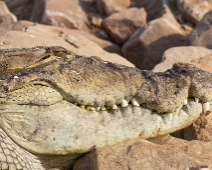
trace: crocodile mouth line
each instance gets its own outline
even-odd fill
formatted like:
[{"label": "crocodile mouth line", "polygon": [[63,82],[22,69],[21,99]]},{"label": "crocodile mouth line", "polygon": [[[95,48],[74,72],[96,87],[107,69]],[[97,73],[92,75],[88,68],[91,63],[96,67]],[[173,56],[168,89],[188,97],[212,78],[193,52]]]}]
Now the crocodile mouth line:
[{"label": "crocodile mouth line", "polygon": [[122,103],[117,105],[113,105],[112,107],[106,106],[96,106],[98,107],[87,105],[82,105],[78,103],[72,103],[76,106],[81,108],[82,109],[89,111],[96,111],[100,112],[102,111],[106,111],[110,113],[114,111],[117,111],[130,106],[131,107],[142,107],[143,109],[147,109],[151,111],[160,115],[166,115],[168,116],[168,120],[171,120],[172,118],[173,113],[179,114],[180,110],[185,106],[189,103],[188,102],[192,101],[196,103],[198,103],[202,105],[202,113],[204,114],[208,114],[209,111],[210,113],[210,102],[204,102],[206,103],[201,102],[198,98],[190,97],[186,99],[185,99],[180,106],[181,107],[177,107],[174,112],[162,113],[156,113],[158,112],[152,109],[150,109],[144,104],[139,104],[135,98],[132,98],[128,103],[126,100],[122,100]]},{"label": "crocodile mouth line", "polygon": [[[57,88],[51,87],[49,85],[45,86],[44,84],[41,85],[36,85],[36,86],[38,90],[27,88],[26,87],[26,91],[30,89],[31,93],[33,91],[36,97],[34,99],[30,100],[24,100],[25,97],[22,92],[18,90],[17,95],[16,92],[12,95],[13,100],[9,100],[10,96],[7,100],[4,95],[3,98],[0,97],[0,103],[1,105],[5,103],[7,106],[7,103],[21,105],[27,105],[34,106],[47,107],[55,104],[63,100],[68,102],[83,110],[90,111],[96,111],[98,112],[105,111],[109,113],[113,113],[113,111],[121,110],[123,108],[127,108],[128,106],[133,107],[140,107],[144,109],[147,109],[160,115],[162,115],[167,114],[170,120],[172,116],[172,112],[178,114],[180,110],[182,107],[187,105],[189,101],[192,101],[198,104],[202,104],[202,113],[205,114],[210,111],[210,102],[208,101],[200,101],[202,100],[196,97],[188,97],[172,110],[171,111],[163,112],[158,112],[153,106],[152,108],[148,107],[148,104],[144,103],[139,103],[136,98],[137,97],[132,97],[131,100],[123,99],[118,102],[117,103],[112,105],[108,105],[103,102],[96,103],[96,105],[83,104],[70,99],[64,92],[61,92],[61,90]],[[47,94],[45,98],[44,96],[46,90]],[[90,102],[93,103],[95,102]]]}]

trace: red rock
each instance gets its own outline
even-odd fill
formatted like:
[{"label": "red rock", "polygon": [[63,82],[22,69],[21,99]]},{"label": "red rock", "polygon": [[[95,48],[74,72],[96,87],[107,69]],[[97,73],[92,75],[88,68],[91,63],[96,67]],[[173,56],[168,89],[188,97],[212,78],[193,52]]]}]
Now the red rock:
[{"label": "red rock", "polygon": [[152,20],[160,17],[165,13],[165,9],[164,7],[165,1],[161,0],[135,0],[136,4],[136,6],[140,8],[144,8],[147,13],[147,21],[151,21]]},{"label": "red rock", "polygon": [[[37,25],[40,30],[37,31],[39,32],[37,33],[42,32],[42,28],[47,31],[47,33],[51,34],[52,32],[56,31],[54,35],[53,33],[53,36],[60,36],[64,34],[68,34],[69,32],[73,34],[78,34],[83,36],[91,41],[95,43],[99,46],[106,51],[111,53],[115,53],[121,55],[121,49],[118,45],[111,42],[110,41],[99,38],[93,34],[84,31],[76,30],[72,30],[64,28],[58,27],[53,27],[41,25]],[[34,23],[27,21],[21,21],[16,24],[11,24],[4,27],[0,27],[0,35],[10,30],[20,31],[27,31],[28,28],[34,28],[32,27],[36,25]],[[34,27],[35,31],[37,27]],[[48,33],[48,29],[50,30]],[[44,33],[45,35],[45,30]]]},{"label": "red rock", "polygon": [[104,14],[108,16],[113,13],[121,11],[129,7],[131,3],[130,0],[97,0],[97,5],[98,9],[102,15],[103,14]]},{"label": "red rock", "polygon": [[172,137],[168,135],[160,137],[151,139],[149,141],[163,146],[167,148],[166,149],[178,152],[183,153],[195,159],[200,161],[206,165],[208,165],[212,166],[212,153],[211,142],[205,142],[196,140],[190,141],[188,141]]},{"label": "red rock", "polygon": [[163,52],[167,50],[169,48],[177,46],[182,46],[184,43],[185,37],[179,27],[180,27],[178,23],[175,20],[171,13],[167,8],[167,13],[162,17],[154,20],[150,22],[145,26],[141,28],[133,34],[127,42],[123,45],[122,50],[124,57],[134,64],[139,68],[148,70],[153,69],[154,66],[162,61],[162,56]]},{"label": "red rock", "polygon": [[[108,45],[104,41],[100,39],[89,33],[77,30],[73,30],[65,28],[35,24],[30,22],[22,21],[23,22],[18,22],[4,28],[0,28],[0,49],[7,48],[25,48],[39,46],[61,46],[76,53],[80,55],[91,56],[98,56],[104,60],[122,64],[128,66],[133,67],[133,65],[125,59],[120,56],[116,54],[109,53],[103,50],[99,45],[100,44]],[[87,37],[94,40],[92,41],[85,37]],[[96,40],[98,44],[94,42]]]},{"label": "red rock", "polygon": [[102,27],[105,31],[105,32],[109,34],[115,42],[121,44],[127,41],[132,34],[141,27],[145,25],[146,23],[146,13],[142,7],[141,9],[135,8],[130,8],[123,11],[116,13],[115,13],[104,19],[102,23]]},{"label": "red rock", "polygon": [[204,70],[206,70],[210,72],[212,72],[212,66],[211,68],[212,62],[212,51],[210,50],[211,51],[210,54],[202,56],[202,57],[197,58],[193,58],[190,62],[190,63],[195,65],[195,66]]},{"label": "red rock", "polygon": [[[207,114],[209,115],[203,116],[191,125],[188,127],[182,130],[183,134],[183,139],[188,140],[196,140],[208,142],[212,142],[212,114]],[[210,56],[210,59],[212,59],[212,56]]]},{"label": "red rock", "polygon": [[20,20],[29,20],[32,10],[33,6],[33,1],[31,0],[3,0],[6,2],[7,6],[12,13]]},{"label": "red rock", "polygon": [[[199,61],[199,62],[203,60],[202,59],[210,54],[212,54],[212,50],[203,47],[191,46],[183,46],[181,47],[174,47],[167,50],[163,53],[162,59],[163,61],[155,66],[153,70],[155,72],[163,72],[168,69],[172,68],[172,66],[173,64],[179,62],[192,63]],[[206,62],[201,65],[204,65],[205,67],[210,65],[212,63],[208,62]],[[200,67],[200,65],[197,66]],[[209,68],[208,66],[207,68]],[[211,70],[212,72],[212,69]]]},{"label": "red rock", "polygon": [[92,16],[91,20],[92,24],[98,27],[101,27],[102,22],[102,18],[99,16]]},{"label": "red rock", "polygon": [[167,138],[154,141],[155,143],[140,139],[131,140],[112,146],[103,148],[99,148],[87,154],[78,160],[74,166],[74,170],[130,170],[146,170],[171,169],[184,170],[192,168],[205,168],[203,167],[211,168],[208,165],[212,164],[212,154],[211,143],[195,142],[189,142],[178,139],[167,137]]},{"label": "red rock", "polygon": [[205,15],[201,21],[197,24],[188,36],[186,41],[186,45],[196,46],[200,46],[205,47],[211,49],[212,49],[212,40],[211,42],[212,36],[212,11],[211,11],[206,14]]},{"label": "red rock", "polygon": [[88,21],[87,17],[85,13],[82,9],[77,0],[68,1],[66,0],[59,0],[61,1],[55,0],[41,0],[37,1],[34,1],[34,6],[32,14],[30,19],[31,21],[49,25],[59,26],[64,27],[88,31],[89,30],[86,24]]},{"label": "red rock", "polygon": [[94,42],[100,46],[100,47],[106,51],[111,53],[115,53],[121,55],[121,47],[114,43],[113,43],[110,41],[99,38],[96,36],[90,33],[82,31],[75,30],[76,33],[79,34],[83,35],[86,38]]},{"label": "red rock", "polygon": [[203,17],[205,14],[211,10],[212,10],[212,1],[210,0],[205,0],[201,1],[197,0],[177,0],[177,5],[178,9],[182,15],[183,15],[186,20],[192,24],[196,25]]},{"label": "red rock", "polygon": [[0,1],[0,25],[1,27],[7,25],[8,25],[12,23],[17,21],[17,20],[16,16],[11,13],[7,7],[5,3],[6,2]]}]

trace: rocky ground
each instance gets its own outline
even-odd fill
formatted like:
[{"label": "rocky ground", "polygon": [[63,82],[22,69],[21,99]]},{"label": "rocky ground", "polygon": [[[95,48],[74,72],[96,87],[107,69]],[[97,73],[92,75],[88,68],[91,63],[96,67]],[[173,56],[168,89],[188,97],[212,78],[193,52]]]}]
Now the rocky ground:
[{"label": "rocky ground", "polygon": [[[98,56],[105,60],[129,66],[147,70],[160,71],[164,71],[172,67],[175,62],[188,62],[208,71],[212,71],[212,11],[212,0],[147,0],[73,0],[69,1],[65,0],[5,0],[0,2],[0,48],[18,48],[40,46],[62,46],[80,55],[91,56]],[[148,140],[138,139],[128,141],[109,147],[97,149],[85,155],[75,165],[73,170],[139,170],[172,169],[185,170],[212,169],[212,115],[208,114],[200,119],[189,127],[171,135],[176,137],[167,136],[156,139]]]}]

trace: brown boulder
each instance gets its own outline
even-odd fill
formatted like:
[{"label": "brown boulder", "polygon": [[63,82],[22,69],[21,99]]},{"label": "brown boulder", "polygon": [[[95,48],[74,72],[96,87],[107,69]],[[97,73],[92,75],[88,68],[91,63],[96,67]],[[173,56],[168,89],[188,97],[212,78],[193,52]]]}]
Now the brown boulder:
[{"label": "brown boulder", "polygon": [[113,13],[121,11],[129,7],[131,3],[130,0],[97,0],[97,5],[98,9],[101,14],[104,14],[108,16],[112,14]]},{"label": "brown boulder", "polygon": [[198,23],[188,36],[186,42],[187,45],[196,46],[200,46],[205,47],[211,49],[212,49],[212,40],[211,42],[212,36],[212,11],[211,11],[206,14],[205,15],[202,20]]},{"label": "brown boulder", "polygon": [[211,142],[205,142],[196,140],[190,141],[188,141],[180,139],[166,135],[167,136],[163,136],[156,138],[150,139],[149,141],[162,146],[166,147],[166,149],[171,150],[177,152],[183,153],[199,161],[200,161],[206,165],[210,165],[211,168],[212,164],[212,151]]},{"label": "brown boulder", "polygon": [[172,169],[183,170],[193,168],[200,168],[209,167],[209,164],[212,164],[212,154],[211,143],[195,142],[189,142],[169,137],[164,138],[166,139],[155,140],[154,143],[141,139],[130,140],[113,146],[102,148],[98,148],[87,154],[78,160],[74,166],[74,170],[83,170],[87,169],[92,170],[130,170],[139,170]]},{"label": "brown boulder", "polygon": [[165,1],[161,0],[135,0],[136,6],[140,8],[144,8],[147,13],[147,21],[151,21],[152,20],[160,17],[167,12],[165,12],[164,4],[165,6]]},{"label": "brown boulder", "polygon": [[196,0],[177,0],[177,5],[178,9],[180,12],[188,22],[195,25],[202,19],[204,15],[212,9],[212,1],[210,0],[202,0],[204,1]]},{"label": "brown boulder", "polygon": [[212,62],[212,52],[209,52],[211,53],[202,57],[192,59],[190,62],[190,63],[195,65],[195,66],[204,70],[206,70],[210,72],[212,72],[212,66],[211,68]]},{"label": "brown boulder", "polygon": [[0,48],[23,48],[39,46],[61,46],[76,53],[80,55],[91,56],[98,56],[104,60],[122,64],[133,67],[133,65],[125,59],[120,56],[116,54],[109,53],[105,51],[97,44],[85,37],[87,34],[89,38],[89,34],[82,31],[68,29],[64,28],[34,24],[30,22],[23,21],[15,23],[6,29],[4,29],[0,35]]},{"label": "brown boulder", "polygon": [[0,1],[0,25],[1,27],[6,25],[10,25],[9,24],[17,21],[17,20],[16,16],[11,13],[7,7],[5,3],[6,2]]},{"label": "brown boulder", "polygon": [[[135,32],[125,44],[123,45],[122,50],[124,57],[134,64],[139,68],[148,70],[153,69],[154,66],[162,61],[162,56],[163,52],[169,48],[177,46],[181,46],[184,44],[185,36],[183,35],[179,25],[175,20],[173,16],[167,7],[167,13],[162,17],[154,20],[150,22],[146,25]],[[174,20],[175,22],[172,21]]]},{"label": "brown boulder", "polygon": [[207,114],[209,115],[203,116],[191,125],[188,127],[182,130],[183,135],[183,139],[188,140],[196,140],[208,142],[212,142],[212,114]]},{"label": "brown boulder", "polygon": [[100,47],[106,51],[111,53],[115,53],[120,55],[122,54],[121,49],[122,48],[118,45],[107,40],[101,39],[92,34],[86,32],[78,31],[77,30],[74,32],[78,32],[79,35],[80,33],[86,38],[94,42],[100,46]]},{"label": "brown boulder", "polygon": [[87,17],[85,13],[82,9],[78,1],[76,0],[69,1],[65,0],[59,0],[61,1],[55,0],[41,0],[37,1],[34,1],[34,5],[32,13],[30,20],[34,22],[50,25],[64,27],[88,31],[89,30],[86,24],[88,21]]},{"label": "brown boulder", "polygon": [[[51,32],[55,32],[53,36],[60,36],[69,32],[77,34],[80,34],[86,38],[96,43],[97,44],[106,51],[112,53],[122,54],[121,53],[121,49],[118,45],[111,42],[110,41],[99,38],[93,34],[83,31],[77,30],[73,30],[65,28],[50,26],[41,25],[37,24],[37,25],[31,22],[27,21],[20,21],[16,23],[8,25],[4,27],[0,27],[0,34],[4,34],[6,32],[10,30],[21,31],[27,31],[28,28],[34,28],[36,31],[37,26],[40,30],[38,30],[38,32],[42,32],[42,29],[43,28],[43,29],[47,31],[47,33],[51,34]],[[57,30],[56,32],[52,30]],[[48,33],[48,29],[50,30]],[[34,27],[35,25],[36,27]]]},{"label": "brown boulder", "polygon": [[6,2],[7,6],[12,13],[19,19],[17,20],[29,20],[32,10],[33,6],[33,2],[35,1],[29,0],[3,0]]},{"label": "brown boulder", "polygon": [[94,14],[91,18],[91,23],[95,26],[100,28],[102,23],[102,19],[103,20],[101,16],[95,15]]},{"label": "brown boulder", "polygon": [[[163,62],[160,63],[155,66],[153,70],[155,72],[162,72],[173,67],[171,66],[175,63],[180,62],[184,62],[188,63],[188,62],[192,63],[194,61],[200,61],[202,57],[204,57],[210,54],[212,54],[212,50],[203,47],[191,46],[184,46],[180,47],[174,47],[167,50],[163,53],[163,57],[162,58]],[[206,63],[204,63],[204,65],[209,65]],[[212,63],[208,62],[208,63],[212,64]]]},{"label": "brown boulder", "polygon": [[141,27],[145,25],[146,23],[146,13],[144,9],[142,7],[141,9],[135,8],[130,8],[123,11],[116,13],[115,13],[104,19],[102,23],[102,27],[105,31],[105,32],[109,34],[115,42],[121,44],[127,41],[132,34]]}]

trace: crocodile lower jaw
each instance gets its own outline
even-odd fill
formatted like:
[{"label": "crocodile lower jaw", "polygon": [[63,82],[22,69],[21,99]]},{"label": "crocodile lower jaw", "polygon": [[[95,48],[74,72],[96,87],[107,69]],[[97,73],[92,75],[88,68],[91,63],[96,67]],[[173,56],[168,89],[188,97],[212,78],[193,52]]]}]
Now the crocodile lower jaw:
[{"label": "crocodile lower jaw", "polygon": [[94,147],[101,147],[111,145],[128,139],[141,137],[145,139],[170,133],[188,126],[198,118],[202,112],[203,108],[201,103],[193,101],[190,101],[178,111],[167,114],[160,114],[145,108],[130,105],[119,109],[120,110],[111,110],[111,114],[107,111],[87,111],[64,100],[62,101],[50,106],[9,105],[4,108],[0,115],[1,127],[9,136],[21,146],[27,150],[37,154],[76,154],[88,152],[90,150]]}]

